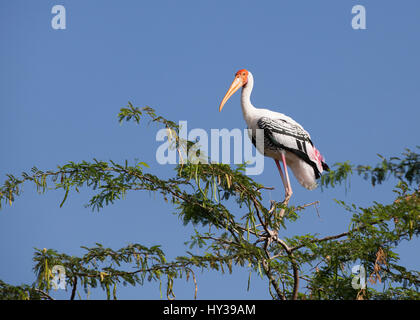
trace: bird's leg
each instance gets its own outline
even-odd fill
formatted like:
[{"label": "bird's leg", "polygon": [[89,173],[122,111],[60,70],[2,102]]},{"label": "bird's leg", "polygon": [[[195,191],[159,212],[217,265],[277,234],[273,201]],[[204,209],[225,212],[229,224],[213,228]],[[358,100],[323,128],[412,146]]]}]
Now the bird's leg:
[{"label": "bird's leg", "polygon": [[287,184],[286,191],[285,203],[287,204],[289,200],[293,193],[292,190],[290,183],[287,167],[286,160],[284,153],[282,151],[281,155],[283,164],[284,167]]},{"label": "bird's leg", "polygon": [[276,164],[282,180],[285,190],[285,193],[286,197],[288,193],[287,186],[287,182],[284,175],[279,162],[277,159],[274,159]]}]

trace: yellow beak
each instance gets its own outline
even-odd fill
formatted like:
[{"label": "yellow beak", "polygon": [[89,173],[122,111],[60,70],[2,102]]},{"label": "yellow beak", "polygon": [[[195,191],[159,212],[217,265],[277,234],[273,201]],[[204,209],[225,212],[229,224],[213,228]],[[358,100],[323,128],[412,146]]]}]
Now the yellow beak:
[{"label": "yellow beak", "polygon": [[234,80],[224,97],[219,107],[219,112],[222,111],[223,107],[228,100],[237,90],[243,86],[243,82],[241,78],[242,77],[237,76]]}]

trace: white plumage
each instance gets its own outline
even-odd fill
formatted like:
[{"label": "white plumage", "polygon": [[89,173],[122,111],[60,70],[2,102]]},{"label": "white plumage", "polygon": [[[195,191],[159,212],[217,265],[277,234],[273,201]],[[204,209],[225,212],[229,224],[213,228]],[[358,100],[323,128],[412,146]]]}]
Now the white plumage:
[{"label": "white plumage", "polygon": [[[255,108],[251,103],[250,98],[254,82],[253,75],[248,71],[244,69],[238,71],[232,84],[225,96],[220,106],[220,112],[226,102],[238,89],[242,87],[241,103],[244,118],[250,130],[248,130],[250,137],[258,150],[265,155],[274,159],[279,170],[286,192],[286,196],[287,200],[291,197],[292,191],[288,177],[287,166],[289,166],[296,178],[302,186],[310,190],[314,189],[317,185],[316,181],[324,170],[328,170],[328,167],[319,151],[314,147],[309,134],[301,125],[291,118],[281,113],[265,109]],[[255,129],[264,129],[264,139],[263,148],[256,142],[255,135]],[[280,166],[279,161],[283,162],[285,173],[285,177]]]}]

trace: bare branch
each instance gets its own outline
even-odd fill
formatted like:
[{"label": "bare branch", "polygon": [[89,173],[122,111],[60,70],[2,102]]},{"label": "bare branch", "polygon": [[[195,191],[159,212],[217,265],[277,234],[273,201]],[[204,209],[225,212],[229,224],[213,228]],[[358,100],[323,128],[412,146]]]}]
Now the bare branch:
[{"label": "bare branch", "polygon": [[76,276],[75,275],[73,282],[73,286],[71,295],[70,300],[74,300],[75,295],[77,286],[77,281],[78,281]]},{"label": "bare branch", "polygon": [[56,300],[50,296],[50,295],[43,291],[39,289],[35,288],[35,292],[36,291],[38,292],[46,298],[50,300]]}]

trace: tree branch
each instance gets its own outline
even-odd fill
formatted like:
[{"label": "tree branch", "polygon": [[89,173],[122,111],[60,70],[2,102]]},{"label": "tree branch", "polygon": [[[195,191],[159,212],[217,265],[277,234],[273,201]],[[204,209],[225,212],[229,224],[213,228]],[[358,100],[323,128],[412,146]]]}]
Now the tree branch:
[{"label": "tree branch", "polygon": [[71,295],[70,300],[74,300],[75,295],[77,286],[77,278],[75,275],[74,279],[72,291]]},{"label": "tree branch", "polygon": [[50,300],[56,300],[50,296],[50,295],[43,291],[39,289],[35,288],[35,292],[36,291],[38,292],[46,298]]}]

